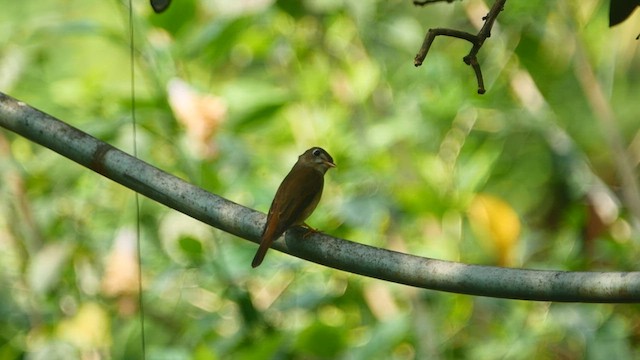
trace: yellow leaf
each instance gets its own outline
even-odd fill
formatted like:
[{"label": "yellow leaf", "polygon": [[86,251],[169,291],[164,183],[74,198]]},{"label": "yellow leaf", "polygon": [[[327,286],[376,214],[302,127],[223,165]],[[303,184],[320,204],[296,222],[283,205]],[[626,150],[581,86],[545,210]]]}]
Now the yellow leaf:
[{"label": "yellow leaf", "polygon": [[495,253],[500,266],[513,266],[515,255],[520,236],[521,224],[518,215],[510,205],[501,199],[495,196],[486,194],[478,194],[472,201],[468,210],[468,215],[472,229],[478,238],[483,241],[488,248]]}]

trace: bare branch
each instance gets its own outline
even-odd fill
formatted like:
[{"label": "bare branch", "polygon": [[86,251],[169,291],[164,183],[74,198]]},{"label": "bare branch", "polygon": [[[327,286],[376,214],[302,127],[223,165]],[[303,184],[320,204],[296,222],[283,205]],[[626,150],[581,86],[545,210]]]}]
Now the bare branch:
[{"label": "bare branch", "polygon": [[484,85],[483,77],[482,74],[481,69],[476,57],[467,55],[463,59],[464,62],[472,67],[476,75],[478,86],[478,94],[484,94],[486,91]]},{"label": "bare branch", "polygon": [[[505,298],[545,301],[623,303],[640,302],[640,272],[571,272],[515,269],[465,264],[420,257],[365,245],[319,233],[302,240],[306,231],[301,228],[293,228],[272,245],[274,249],[333,268],[411,286],[458,293]],[[0,126],[17,133],[125,186],[165,205],[224,231],[257,243],[265,220],[264,214],[242,206],[190,184],[127,154],[110,145],[8,96],[0,93]]]},{"label": "bare branch", "polygon": [[[463,61],[473,69],[476,75],[478,86],[478,93],[483,95],[486,91],[480,66],[477,60],[477,54],[486,39],[491,36],[491,30],[499,14],[504,8],[506,0],[496,0],[489,12],[483,19],[485,22],[483,26],[476,35],[454,29],[442,28],[430,29],[428,30],[422,45],[414,60],[414,65],[417,67],[422,65],[436,36],[440,35],[454,37],[466,40],[472,43],[472,47],[468,55],[463,58]],[[428,0],[424,1],[414,1],[414,5],[422,6],[438,1],[434,0]]]},{"label": "bare branch", "polygon": [[453,29],[441,28],[436,28],[434,29],[429,29],[426,35],[422,45],[414,60],[414,64],[416,67],[421,66],[436,36],[448,36],[466,40],[474,44],[477,42],[477,36],[469,33]]},{"label": "bare branch", "polygon": [[440,2],[445,2],[450,3],[456,1],[454,0],[425,0],[421,1],[417,0],[414,0],[413,3],[414,5],[419,6],[424,6],[435,3]]}]

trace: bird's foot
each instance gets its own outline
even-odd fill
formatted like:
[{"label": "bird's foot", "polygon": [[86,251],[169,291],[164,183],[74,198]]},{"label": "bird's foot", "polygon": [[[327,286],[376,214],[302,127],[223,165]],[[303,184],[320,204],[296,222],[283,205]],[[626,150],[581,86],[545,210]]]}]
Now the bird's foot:
[{"label": "bird's foot", "polygon": [[315,233],[319,233],[321,231],[319,230],[314,228],[305,223],[304,223],[301,225],[307,229],[307,230],[303,236],[303,239],[305,239],[309,236]]}]

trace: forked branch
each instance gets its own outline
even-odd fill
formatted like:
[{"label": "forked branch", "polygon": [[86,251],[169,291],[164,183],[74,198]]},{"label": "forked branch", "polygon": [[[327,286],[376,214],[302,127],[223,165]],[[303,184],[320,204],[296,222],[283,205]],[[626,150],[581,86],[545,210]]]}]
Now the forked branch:
[{"label": "forked branch", "polygon": [[[425,38],[421,47],[415,58],[414,63],[416,67],[421,66],[424,61],[433,42],[437,36],[450,36],[468,41],[473,45],[470,51],[462,60],[473,69],[477,79],[479,94],[484,94],[486,91],[480,66],[477,59],[477,54],[486,39],[491,36],[491,30],[499,13],[503,10],[506,0],[496,0],[489,12],[483,19],[485,23],[476,35],[458,30],[446,28],[434,28],[427,31]],[[414,1],[414,5],[421,6],[435,2],[442,1],[452,2],[448,0],[426,0],[422,1]]]}]

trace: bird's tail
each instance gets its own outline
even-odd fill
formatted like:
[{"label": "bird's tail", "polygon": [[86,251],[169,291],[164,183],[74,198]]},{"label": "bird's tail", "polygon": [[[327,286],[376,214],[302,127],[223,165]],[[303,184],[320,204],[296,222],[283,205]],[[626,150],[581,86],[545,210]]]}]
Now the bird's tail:
[{"label": "bird's tail", "polygon": [[254,268],[260,265],[262,262],[273,240],[273,238],[263,237],[261,240],[260,246],[255,255],[251,265]]}]

